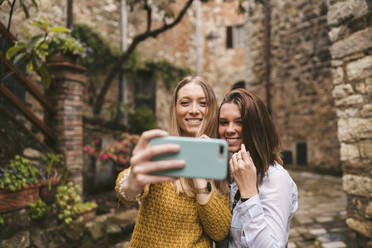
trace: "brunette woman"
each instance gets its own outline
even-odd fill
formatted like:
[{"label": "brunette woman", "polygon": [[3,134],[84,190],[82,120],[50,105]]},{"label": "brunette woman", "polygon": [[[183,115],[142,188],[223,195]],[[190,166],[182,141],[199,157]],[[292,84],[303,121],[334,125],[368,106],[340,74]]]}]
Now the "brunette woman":
[{"label": "brunette woman", "polygon": [[[125,204],[130,205],[139,200],[140,204],[138,216],[130,244],[130,247],[212,247],[212,240],[220,240],[225,238],[229,231],[231,216],[227,182],[210,182],[211,187],[207,187],[208,182],[203,179],[172,178],[152,175],[151,172],[164,169],[179,168],[184,167],[184,161],[150,161],[151,157],[164,153],[175,152],[179,150],[179,146],[168,144],[148,147],[149,142],[152,138],[165,136],[169,134],[160,130],[151,130],[143,133],[133,153],[130,169],[124,171],[118,176],[116,187],[119,199]],[[205,134],[210,137],[217,137],[217,108],[216,99],[212,88],[200,78],[187,77],[180,82],[175,89],[171,106],[169,135],[176,136],[189,136],[193,137]]]},{"label": "brunette woman", "polygon": [[287,246],[290,222],[297,208],[297,189],[296,185],[288,173],[283,167],[283,163],[280,154],[280,140],[273,122],[264,104],[256,95],[243,89],[237,89],[228,93],[220,105],[219,114],[219,136],[228,142],[231,155],[229,166],[232,177],[230,188],[230,197],[233,214],[229,238],[229,247],[253,247],[266,248]]}]

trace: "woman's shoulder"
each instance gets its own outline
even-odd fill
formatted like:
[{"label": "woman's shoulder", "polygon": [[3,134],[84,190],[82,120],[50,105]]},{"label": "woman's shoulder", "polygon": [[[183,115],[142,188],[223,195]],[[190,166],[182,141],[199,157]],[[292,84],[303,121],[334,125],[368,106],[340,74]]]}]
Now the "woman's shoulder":
[{"label": "woman's shoulder", "polygon": [[289,173],[283,166],[276,162],[274,164],[270,166],[264,179],[268,183],[282,184],[295,185],[295,184],[292,178]]}]

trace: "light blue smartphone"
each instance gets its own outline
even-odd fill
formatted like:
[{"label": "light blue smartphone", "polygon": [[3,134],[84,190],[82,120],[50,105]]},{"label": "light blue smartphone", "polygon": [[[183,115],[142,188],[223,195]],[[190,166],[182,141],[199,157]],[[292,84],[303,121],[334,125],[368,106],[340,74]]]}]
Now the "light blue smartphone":
[{"label": "light blue smartphone", "polygon": [[203,178],[219,180],[226,178],[228,170],[228,145],[226,141],[221,139],[205,139],[188,137],[168,136],[167,137],[155,138],[150,141],[150,146],[162,144],[176,144],[180,145],[180,151],[177,153],[169,153],[156,156],[151,159],[152,161],[169,160],[185,160],[185,167],[179,169],[165,170],[154,172],[152,174],[176,177]]}]

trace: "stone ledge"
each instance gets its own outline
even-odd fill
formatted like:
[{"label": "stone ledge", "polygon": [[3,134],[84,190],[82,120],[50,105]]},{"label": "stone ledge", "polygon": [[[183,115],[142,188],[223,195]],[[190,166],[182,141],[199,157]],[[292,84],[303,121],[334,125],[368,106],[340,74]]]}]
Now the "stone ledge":
[{"label": "stone ledge", "polygon": [[344,39],[338,41],[334,43],[330,46],[330,52],[332,56],[334,59],[341,58],[342,58],[348,55],[366,50],[372,47],[372,27],[370,27],[363,30],[354,33],[348,37]]},{"label": "stone ledge", "polygon": [[355,230],[360,233],[367,237],[372,238],[372,222],[370,221],[364,221],[366,220],[361,221],[353,218],[349,218],[345,220],[347,224],[351,229]]},{"label": "stone ledge", "polygon": [[329,6],[327,15],[328,25],[332,25],[331,26],[340,24],[346,20],[353,18],[355,19],[367,14],[368,12],[368,8],[367,4],[365,0],[348,0],[340,2],[339,2]]},{"label": "stone ledge", "polygon": [[344,191],[348,193],[348,194],[357,195],[369,198],[372,198],[372,179],[368,177],[360,176],[356,175],[352,175],[348,174],[350,175],[344,175],[342,179]]}]

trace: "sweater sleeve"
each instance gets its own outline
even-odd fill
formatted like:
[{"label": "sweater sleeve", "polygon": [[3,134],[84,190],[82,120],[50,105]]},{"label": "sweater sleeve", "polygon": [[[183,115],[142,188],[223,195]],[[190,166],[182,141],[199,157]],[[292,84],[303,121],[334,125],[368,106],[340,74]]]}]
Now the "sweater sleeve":
[{"label": "sweater sleeve", "polygon": [[[126,169],[121,172],[120,173],[117,178],[116,181],[115,189],[117,197],[120,200],[118,201],[122,203],[126,206],[132,206],[136,204],[137,203],[134,199],[134,201],[129,201],[122,196],[119,192],[119,184],[120,180],[124,175],[124,174],[128,172],[129,168],[127,169]],[[141,202],[147,195],[149,191],[149,185],[146,185],[144,189],[144,191],[140,199]]]},{"label": "sweater sleeve", "polygon": [[198,212],[202,223],[203,229],[209,237],[216,241],[223,240],[228,234],[230,226],[231,220],[231,213],[229,199],[228,194],[218,195],[213,191],[210,198],[206,204],[198,204]]}]

